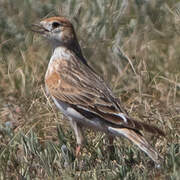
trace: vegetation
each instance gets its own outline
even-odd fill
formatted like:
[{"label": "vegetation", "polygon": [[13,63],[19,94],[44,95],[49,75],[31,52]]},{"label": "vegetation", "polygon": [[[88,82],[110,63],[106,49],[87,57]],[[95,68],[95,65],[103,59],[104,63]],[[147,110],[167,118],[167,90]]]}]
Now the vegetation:
[{"label": "vegetation", "polygon": [[[179,179],[180,175],[180,57],[180,3],[176,0],[133,0],[95,0],[91,1],[85,0],[41,0],[1,0],[0,17],[0,179],[129,179]],[[107,140],[104,134],[86,131],[87,142],[79,159],[74,159],[74,151],[76,144],[73,132],[68,123],[57,110],[50,98],[46,95],[44,85],[44,76],[51,53],[51,49],[48,43],[43,39],[30,31],[30,24],[37,22],[42,18],[59,14],[64,15],[71,19],[75,27],[83,52],[89,63],[111,86],[114,92],[121,100],[131,116],[139,120],[156,125],[166,132],[166,138],[159,138],[146,133],[146,136],[164,159],[164,165],[158,169],[149,158],[135,146],[125,139],[117,138],[115,142],[115,154],[110,154],[107,149]]]}]

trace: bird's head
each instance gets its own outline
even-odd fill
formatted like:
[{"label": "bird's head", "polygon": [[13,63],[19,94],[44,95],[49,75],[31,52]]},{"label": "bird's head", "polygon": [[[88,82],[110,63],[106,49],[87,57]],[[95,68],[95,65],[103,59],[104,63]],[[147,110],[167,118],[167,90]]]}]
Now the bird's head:
[{"label": "bird's head", "polygon": [[57,46],[62,45],[70,46],[75,42],[73,41],[77,41],[73,26],[69,20],[64,17],[51,17],[49,18],[44,19],[38,24],[33,24],[32,27],[32,31],[33,31],[42,35],[53,43],[53,45]]},{"label": "bird's head", "polygon": [[31,30],[37,33],[41,34],[51,42],[53,46],[53,49],[60,46],[66,47],[68,49],[72,51],[80,58],[83,63],[87,64],[87,63],[83,55],[74,30],[73,26],[69,20],[64,17],[60,16],[62,17],[52,17],[44,19],[38,24],[33,24]]}]

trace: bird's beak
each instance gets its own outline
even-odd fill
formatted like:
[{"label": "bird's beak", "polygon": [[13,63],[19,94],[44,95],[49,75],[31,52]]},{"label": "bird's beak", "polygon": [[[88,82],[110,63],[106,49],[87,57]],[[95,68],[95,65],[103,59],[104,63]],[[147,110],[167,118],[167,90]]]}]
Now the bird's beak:
[{"label": "bird's beak", "polygon": [[31,31],[42,34],[46,33],[44,32],[48,32],[50,31],[45,28],[40,24],[32,24],[31,27]]}]

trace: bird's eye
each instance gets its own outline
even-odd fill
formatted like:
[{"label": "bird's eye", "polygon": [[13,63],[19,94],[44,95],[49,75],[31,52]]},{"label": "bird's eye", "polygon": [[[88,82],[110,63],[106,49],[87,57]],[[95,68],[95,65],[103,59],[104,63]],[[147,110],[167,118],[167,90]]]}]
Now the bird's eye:
[{"label": "bird's eye", "polygon": [[56,28],[60,26],[61,24],[57,22],[53,22],[52,25],[53,28]]}]

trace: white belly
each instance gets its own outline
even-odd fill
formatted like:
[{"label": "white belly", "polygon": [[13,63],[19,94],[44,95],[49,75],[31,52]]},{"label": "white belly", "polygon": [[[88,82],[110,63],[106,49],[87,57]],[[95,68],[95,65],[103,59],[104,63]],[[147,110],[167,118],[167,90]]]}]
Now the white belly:
[{"label": "white belly", "polygon": [[56,105],[61,112],[71,121],[71,120],[75,120],[76,121],[82,125],[93,129],[93,130],[97,130],[102,131],[107,133],[108,126],[105,122],[98,118],[88,119],[82,115],[74,109],[72,108],[67,104],[61,101],[57,101],[56,98],[52,97],[53,100]]}]

